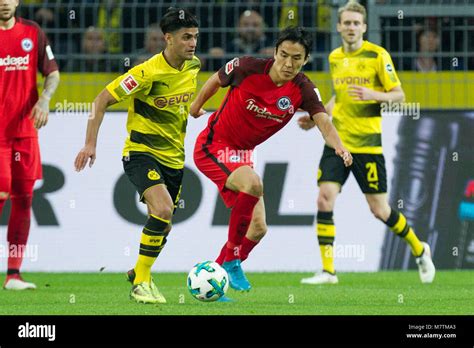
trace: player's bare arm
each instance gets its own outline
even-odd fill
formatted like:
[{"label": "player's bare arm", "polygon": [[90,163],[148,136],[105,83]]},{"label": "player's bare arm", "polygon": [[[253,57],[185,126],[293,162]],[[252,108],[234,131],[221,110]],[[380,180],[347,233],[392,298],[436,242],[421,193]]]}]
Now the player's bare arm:
[{"label": "player's bare arm", "polygon": [[357,101],[363,101],[374,100],[380,102],[403,102],[405,99],[405,95],[403,90],[401,86],[397,86],[387,92],[376,91],[362,86],[354,85],[350,85],[348,88],[348,94],[352,97]]},{"label": "player's bare arm", "polygon": [[342,158],[346,167],[350,166],[352,163],[352,156],[348,150],[344,147],[340,138],[336,130],[329,117],[326,113],[316,113],[312,118],[315,124],[319,129],[321,133],[327,144],[331,147],[335,149],[336,154]]},{"label": "player's bare arm", "polygon": [[[298,124],[303,130],[307,130],[312,129],[316,125],[313,120],[308,116],[310,115],[305,115],[298,118]],[[325,106],[327,113],[331,118],[332,114],[332,111],[334,107],[335,103],[335,99],[336,97],[334,94],[329,101]]]},{"label": "player's bare arm", "polygon": [[90,115],[87,126],[85,146],[80,151],[76,157],[75,162],[75,167],[76,171],[80,171],[85,168],[85,167],[89,161],[89,168],[94,164],[96,157],[96,148],[99,129],[105,114],[107,107],[117,103],[116,99],[105,88],[96,98],[93,103],[91,115]]},{"label": "player's bare arm", "polygon": [[44,88],[43,92],[34,106],[31,113],[30,118],[34,120],[34,128],[39,129],[46,125],[48,121],[49,107],[50,101],[56,90],[59,84],[60,78],[60,74],[58,70],[52,72],[45,77]]},{"label": "player's bare arm", "polygon": [[220,80],[217,71],[208,79],[198,94],[196,98],[193,102],[190,107],[190,115],[195,118],[197,118],[205,114],[205,110],[202,109],[202,107],[218,90],[221,86]]},{"label": "player's bare arm", "polygon": [[334,94],[329,101],[325,106],[326,111],[329,116],[332,116],[332,112],[335,105],[335,101],[336,97]]}]

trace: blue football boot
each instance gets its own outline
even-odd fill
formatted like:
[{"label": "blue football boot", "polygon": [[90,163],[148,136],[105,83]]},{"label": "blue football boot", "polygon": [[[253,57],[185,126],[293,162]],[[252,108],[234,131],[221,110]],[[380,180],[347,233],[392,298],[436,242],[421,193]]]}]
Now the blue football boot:
[{"label": "blue football boot", "polygon": [[227,272],[229,276],[230,287],[238,291],[249,291],[251,288],[251,286],[243,271],[241,267],[241,259],[236,259],[234,260],[222,263],[222,266]]},{"label": "blue football boot", "polygon": [[232,299],[224,295],[225,296],[220,297],[216,302],[234,302],[236,301]]}]

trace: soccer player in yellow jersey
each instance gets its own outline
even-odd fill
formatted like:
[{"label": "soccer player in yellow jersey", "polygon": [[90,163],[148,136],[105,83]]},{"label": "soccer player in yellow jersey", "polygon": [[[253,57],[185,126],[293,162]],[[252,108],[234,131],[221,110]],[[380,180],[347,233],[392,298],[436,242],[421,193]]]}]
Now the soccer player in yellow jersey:
[{"label": "soccer player in yellow jersey", "polygon": [[94,102],[93,114],[88,122],[85,145],[76,157],[75,167],[78,172],[84,169],[88,162],[91,167],[96,159],[96,147],[99,128],[107,107],[125,99],[130,99],[128,111],[127,129],[128,133],[123,151],[123,162],[125,173],[140,194],[140,200],[148,206],[148,217],[141,236],[138,260],[134,268],[126,274],[133,285],[129,296],[137,302],[150,303],[166,303],[165,298],[158,290],[151,276],[151,268],[166,242],[171,228],[171,220],[180,196],[184,164],[184,140],[190,103],[197,86],[197,75],[200,69],[200,61],[194,54],[196,49],[198,34],[198,22],[192,14],[182,9],[171,8],[164,16],[160,23],[167,44],[165,50],[127,72],[110,83],[97,97]]},{"label": "soccer player in yellow jersey", "polygon": [[[389,54],[384,48],[363,40],[363,34],[367,31],[365,7],[356,2],[351,1],[338,10],[338,19],[337,30],[341,35],[343,45],[329,54],[330,71],[333,82],[335,94],[326,105],[326,109],[333,119],[334,124],[345,146],[353,154],[353,165],[347,169],[340,158],[334,155],[334,150],[326,145],[320,162],[318,174],[319,196],[318,195],[317,232],[324,272],[301,280],[305,284],[336,284],[338,280],[334,267],[333,248],[335,233],[333,210],[336,199],[351,171],[354,175],[370,207],[371,212],[394,232],[408,243],[419,267],[420,280],[424,283],[431,283],[435,275],[435,268],[432,261],[429,245],[419,240],[403,214],[390,207],[388,203],[385,161],[382,151],[381,130],[381,102],[404,102],[404,93]],[[307,130],[315,126],[308,116],[304,116],[299,119],[300,127]]]}]

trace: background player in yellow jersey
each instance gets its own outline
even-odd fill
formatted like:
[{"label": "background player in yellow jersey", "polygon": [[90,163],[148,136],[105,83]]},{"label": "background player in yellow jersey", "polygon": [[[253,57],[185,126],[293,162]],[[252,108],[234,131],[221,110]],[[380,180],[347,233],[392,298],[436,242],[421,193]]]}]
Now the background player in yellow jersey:
[{"label": "background player in yellow jersey", "polygon": [[184,164],[184,140],[190,103],[197,86],[197,75],[200,69],[200,61],[194,54],[196,49],[198,34],[198,23],[195,17],[186,10],[172,8],[165,14],[160,23],[167,44],[165,50],[132,69],[109,84],[97,97],[94,102],[94,113],[88,122],[85,145],[76,157],[75,166],[77,171],[83,170],[89,161],[90,168],[95,161],[98,132],[107,107],[130,97],[127,124],[128,135],[123,151],[123,163],[126,174],[139,193],[141,201],[148,206],[148,218],[142,232],[138,259],[135,267],[126,274],[133,285],[129,296],[138,302],[149,303],[166,303],[165,298],[158,290],[151,276],[151,268],[165,244],[171,228],[171,219],[180,195]]},{"label": "background player in yellow jersey", "polygon": [[[406,241],[410,246],[419,268],[420,278],[423,283],[431,283],[435,275],[435,268],[432,261],[429,245],[419,240],[403,215],[388,205],[385,160],[382,152],[381,129],[381,102],[403,102],[405,97],[390,56],[384,48],[363,40],[363,34],[367,31],[365,7],[356,2],[350,1],[338,11],[337,31],[341,34],[343,45],[331,52],[329,56],[330,70],[335,93],[326,106],[326,110],[333,118],[333,122],[344,144],[353,155],[353,166],[347,169],[340,158],[334,155],[334,150],[326,145],[320,163],[318,174],[319,194],[317,202],[318,207],[317,220],[317,233],[323,265],[323,272],[301,280],[305,284],[334,284],[339,282],[334,269],[333,246],[335,235],[333,212],[335,201],[343,185],[352,171],[375,217],[381,220],[395,233]],[[302,129],[311,129],[315,125],[307,115],[298,120]]]}]

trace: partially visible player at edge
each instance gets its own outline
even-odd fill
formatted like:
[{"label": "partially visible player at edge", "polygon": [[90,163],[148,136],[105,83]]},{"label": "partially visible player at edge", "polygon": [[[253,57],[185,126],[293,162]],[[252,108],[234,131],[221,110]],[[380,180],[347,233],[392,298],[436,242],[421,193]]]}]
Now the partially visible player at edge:
[{"label": "partially visible player at edge", "polygon": [[[319,167],[318,178],[319,188],[317,222],[317,233],[323,265],[323,272],[301,280],[305,284],[334,284],[339,282],[334,267],[333,246],[335,235],[333,212],[335,201],[350,173],[352,171],[369,205],[371,212],[394,232],[408,243],[419,267],[419,275],[423,283],[431,283],[435,275],[435,268],[433,264],[429,245],[419,240],[403,214],[389,206],[387,198],[387,187],[385,161],[382,151],[381,130],[381,102],[403,102],[405,96],[390,56],[384,48],[363,40],[363,34],[367,31],[365,7],[355,2],[350,2],[339,9],[337,30],[341,35],[343,45],[331,52],[329,56],[330,70],[336,95],[327,103],[326,108],[333,118],[333,122],[343,141],[353,155],[355,164],[350,168],[345,168],[342,161],[334,155],[331,143],[325,146]],[[314,123],[308,116],[299,118],[299,125],[305,130],[314,127]]]},{"label": "partially visible player at edge", "polygon": [[95,115],[88,122],[85,146],[76,157],[75,166],[77,171],[83,170],[87,163],[92,166],[96,158],[96,150],[98,131],[107,107],[130,97],[127,125],[128,134],[123,151],[123,162],[125,173],[140,195],[140,201],[146,204],[148,209],[148,218],[142,232],[138,259],[135,267],[127,273],[127,278],[133,285],[129,296],[137,302],[148,303],[165,303],[166,299],[158,290],[151,276],[151,268],[164,246],[171,228],[171,220],[180,196],[184,164],[184,141],[190,102],[197,86],[197,75],[201,66],[199,59],[194,55],[198,37],[198,22],[192,14],[182,9],[170,8],[159,23],[166,41],[165,50],[114,80],[98,95],[94,102]]},{"label": "partially visible player at edge", "polygon": [[[50,100],[57,88],[60,77],[57,64],[45,34],[35,22],[14,16],[19,0],[0,0],[0,150],[0,216],[7,199],[11,198],[11,211],[8,223],[7,239],[9,252],[6,279],[3,287],[8,290],[36,289],[35,284],[23,281],[20,270],[30,230],[31,212],[34,184],[36,180],[42,178],[42,170],[37,129],[47,125]],[[38,98],[37,81],[38,70],[45,78],[43,91]]]},{"label": "partially visible player at edge", "polygon": [[207,127],[200,133],[195,144],[194,157],[197,168],[216,184],[226,206],[232,208],[229,223],[228,239],[216,261],[224,267],[229,275],[231,288],[241,291],[246,291],[252,288],[241,267],[241,263],[264,235],[267,229],[265,218],[262,181],[253,168],[251,154],[255,147],[266,140],[286,125],[292,118],[299,108],[307,111],[321,131],[327,143],[331,145],[336,156],[340,156],[347,167],[352,163],[352,157],[344,147],[322,104],[318,89],[313,84],[300,70],[308,60],[311,46],[310,34],[302,27],[290,27],[281,32],[275,46],[273,59],[260,59],[249,57],[236,58],[225,65],[207,81],[191,106],[190,114],[195,117],[203,113],[202,106],[219,88],[231,86],[218,110],[211,115]]}]

